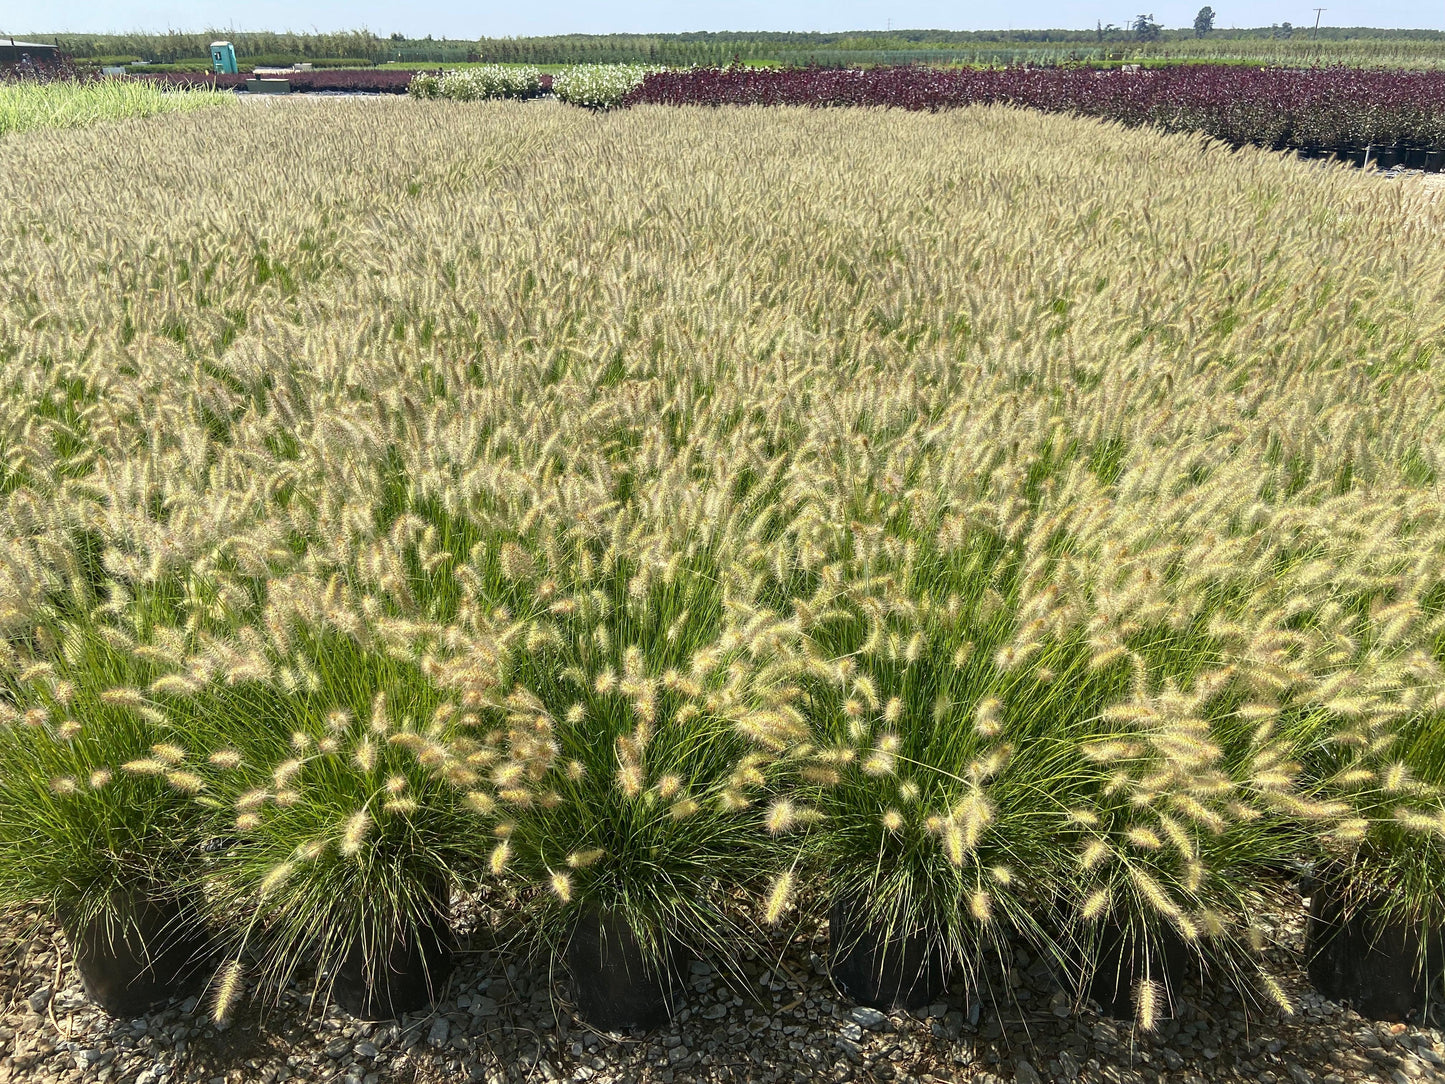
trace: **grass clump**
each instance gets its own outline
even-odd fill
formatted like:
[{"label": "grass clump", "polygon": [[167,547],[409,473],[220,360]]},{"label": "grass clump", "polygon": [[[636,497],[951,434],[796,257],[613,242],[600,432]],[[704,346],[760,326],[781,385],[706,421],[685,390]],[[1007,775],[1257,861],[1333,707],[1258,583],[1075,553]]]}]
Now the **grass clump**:
[{"label": "grass clump", "polygon": [[110,121],[226,106],[236,103],[234,94],[206,89],[163,90],[151,83],[110,79],[75,81],[36,81],[22,80],[0,83],[0,135],[38,129],[72,128]]},{"label": "grass clump", "polygon": [[74,929],[102,917],[133,918],[129,902],[137,886],[147,886],[173,902],[200,836],[190,806],[200,783],[175,722],[146,694],[146,667],[130,657],[128,634],[110,624],[85,622],[65,631],[52,657],[31,656],[0,678],[0,886],[6,905],[41,902]]},{"label": "grass clump", "polygon": [[303,964],[315,966],[315,984],[325,994],[349,961],[360,961],[365,982],[379,981],[384,962],[401,945],[432,956],[452,941],[451,899],[459,868],[474,854],[475,839],[455,793],[437,779],[434,768],[455,779],[466,770],[448,762],[443,743],[454,714],[415,665],[369,655],[348,642],[318,636],[318,654],[326,660],[304,678],[302,689],[289,694],[261,685],[212,707],[199,695],[197,731],[211,750],[203,762],[205,824],[220,848],[211,860],[191,867],[220,926],[229,933],[235,966],[254,960],[251,985],[277,993]]},{"label": "grass clump", "polygon": [[650,964],[660,966],[681,947],[727,961],[749,940],[740,922],[735,893],[760,882],[775,863],[761,824],[759,801],[771,758],[751,752],[738,730],[752,715],[740,685],[747,680],[748,641],[729,614],[723,574],[707,551],[667,558],[645,545],[633,552],[579,542],[534,548],[500,540],[477,547],[455,574],[478,602],[466,624],[473,643],[442,668],[438,680],[468,710],[466,731],[451,744],[455,761],[474,768],[461,783],[463,805],[476,817],[473,832],[489,840],[489,854],[474,870],[482,885],[516,893],[527,907],[522,936],[534,951],[559,952],[588,916],[615,916],[628,925]]}]

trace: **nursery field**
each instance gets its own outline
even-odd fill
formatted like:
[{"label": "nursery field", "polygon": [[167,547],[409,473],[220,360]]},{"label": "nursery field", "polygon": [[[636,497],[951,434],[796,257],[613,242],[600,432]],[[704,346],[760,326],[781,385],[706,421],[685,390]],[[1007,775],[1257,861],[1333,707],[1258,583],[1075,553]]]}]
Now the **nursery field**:
[{"label": "nursery field", "polygon": [[[297,976],[366,1019],[422,1007],[445,983],[452,940],[472,922],[497,931],[496,962],[571,975],[572,1004],[599,1028],[656,1024],[686,1003],[685,975],[741,975],[751,954],[824,927],[834,984],[861,1005],[925,1005],[1021,958],[1042,962],[1069,1008],[1091,1000],[1146,1033],[1166,1025],[1182,985],[1202,971],[1271,1021],[1298,1007],[1273,967],[1279,903],[1305,874],[1315,910],[1310,977],[1370,1016],[1417,1019],[1445,977],[1432,935],[1445,921],[1445,523],[1440,502],[1445,205],[1354,170],[1084,119],[986,106],[939,112],[644,106],[600,114],[553,104],[394,99],[154,117],[114,130],[19,133],[0,144],[0,912],[55,917],[95,1001],[122,1017],[197,992],[216,1021],[280,998]],[[1404,978],[1385,991],[1350,986],[1366,947]]]}]

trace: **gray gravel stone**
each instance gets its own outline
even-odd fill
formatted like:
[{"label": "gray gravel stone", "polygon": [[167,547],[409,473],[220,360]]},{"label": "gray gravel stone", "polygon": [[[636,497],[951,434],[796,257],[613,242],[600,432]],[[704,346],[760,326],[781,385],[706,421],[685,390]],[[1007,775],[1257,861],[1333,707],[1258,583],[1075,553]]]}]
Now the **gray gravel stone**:
[{"label": "gray gravel stone", "polygon": [[865,1006],[855,1006],[850,1013],[853,1020],[863,1027],[872,1030],[881,1030],[888,1022],[888,1017],[882,1012],[874,1008]]},{"label": "gray gravel stone", "polygon": [[32,1012],[39,1013],[44,1012],[50,1003],[53,992],[49,985],[43,985],[30,994],[26,1001]]}]

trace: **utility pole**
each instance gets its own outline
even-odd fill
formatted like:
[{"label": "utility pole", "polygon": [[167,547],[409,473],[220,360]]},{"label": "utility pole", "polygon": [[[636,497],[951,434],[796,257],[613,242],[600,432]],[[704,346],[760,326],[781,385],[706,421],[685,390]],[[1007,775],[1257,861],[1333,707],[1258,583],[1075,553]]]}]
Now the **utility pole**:
[{"label": "utility pole", "polygon": [[1316,40],[1320,23],[1321,13],[1328,8],[1316,7],[1314,9],[1316,13],[1316,21],[1312,35],[1312,40]]}]

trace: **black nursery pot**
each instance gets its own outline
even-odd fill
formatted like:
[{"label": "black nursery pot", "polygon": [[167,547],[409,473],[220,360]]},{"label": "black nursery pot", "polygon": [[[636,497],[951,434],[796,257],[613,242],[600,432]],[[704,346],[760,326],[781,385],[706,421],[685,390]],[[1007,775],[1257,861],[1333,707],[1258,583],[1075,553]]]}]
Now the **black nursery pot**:
[{"label": "black nursery pot", "polygon": [[897,1008],[916,1009],[939,999],[947,988],[949,972],[947,955],[940,939],[924,928],[903,933],[887,929],[872,916],[864,900],[840,896],[832,903],[829,919],[830,969],[833,980],[842,992],[859,1004],[885,1010]]},{"label": "black nursery pot", "polygon": [[331,987],[331,999],[346,1012],[360,1019],[373,1021],[390,1019],[426,1008],[434,1002],[453,967],[453,937],[445,908],[439,908],[427,922],[394,930],[382,953],[367,966],[367,944],[364,938],[353,943],[335,971]]},{"label": "black nursery pot", "polygon": [[1404,158],[1403,149],[1397,146],[1375,147],[1372,159],[1380,170],[1386,170],[1399,166]]},{"label": "black nursery pot", "polygon": [[[1309,978],[1319,993],[1332,1000],[1349,1002],[1363,1017],[1391,1021],[1423,1020],[1431,995],[1429,976],[1438,975],[1445,964],[1445,930],[1423,930],[1417,925],[1384,920],[1375,901],[1367,898],[1361,905],[1347,910],[1336,880],[1322,879],[1313,883],[1305,946]],[[1422,955],[1426,965],[1423,974],[1420,969]]]},{"label": "black nursery pot", "polygon": [[1428,172],[1438,172],[1445,168],[1445,150],[1430,150],[1426,152],[1425,161],[1423,168]]},{"label": "black nursery pot", "polygon": [[663,965],[650,964],[627,919],[614,912],[591,909],[582,912],[566,949],[566,961],[570,974],[572,998],[580,1016],[597,1028],[611,1032],[634,1028],[649,1030],[665,1025],[683,1000],[684,988],[681,973],[685,955],[680,946],[670,942]]},{"label": "black nursery pot", "polygon": [[1116,1019],[1133,1019],[1136,1014],[1135,993],[1138,983],[1146,977],[1171,989],[1176,988],[1188,965],[1190,950],[1178,933],[1170,927],[1162,926],[1154,930],[1147,950],[1141,938],[1119,923],[1109,922],[1099,929],[1095,965],[1087,995],[1099,1004],[1104,1014]]},{"label": "black nursery pot", "polygon": [[115,1017],[129,1020],[196,991],[210,972],[216,960],[216,945],[200,917],[199,902],[134,891],[113,902],[113,912],[82,922],[72,915],[61,915],[61,924],[72,950],[85,993],[90,1000]]},{"label": "black nursery pot", "polygon": [[1424,148],[1411,147],[1406,149],[1403,155],[1402,163],[1406,168],[1414,170],[1425,170],[1428,151]]}]

